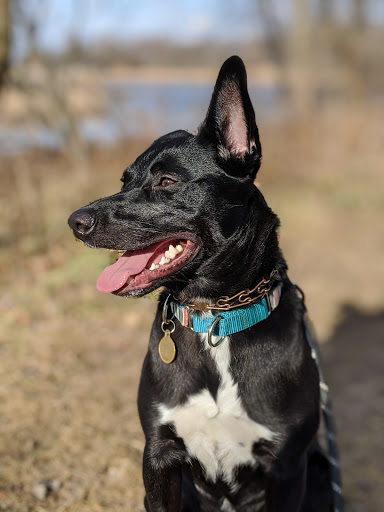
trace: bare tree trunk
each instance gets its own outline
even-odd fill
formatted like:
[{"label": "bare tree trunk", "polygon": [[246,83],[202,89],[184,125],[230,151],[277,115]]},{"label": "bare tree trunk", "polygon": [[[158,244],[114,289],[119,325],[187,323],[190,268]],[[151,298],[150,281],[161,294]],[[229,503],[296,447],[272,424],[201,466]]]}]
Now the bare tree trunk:
[{"label": "bare tree trunk", "polygon": [[274,3],[269,0],[259,0],[257,4],[256,15],[257,17],[261,17],[263,24],[266,29],[266,33],[264,37],[269,58],[275,63],[281,66],[285,64],[285,56],[283,39],[281,35],[281,28],[277,17]]},{"label": "bare tree trunk", "polygon": [[332,24],[333,20],[334,13],[333,12],[333,0],[320,0],[318,6],[320,23],[324,24],[325,25]]},{"label": "bare tree trunk", "polygon": [[10,32],[9,5],[9,0],[0,0],[0,89],[4,84],[6,75],[9,65]]},{"label": "bare tree trunk", "polygon": [[366,23],[366,10],[365,12],[366,6],[366,0],[353,0],[352,6],[351,11],[352,9],[352,22],[353,26],[357,29],[362,29],[365,27]]},{"label": "bare tree trunk", "polygon": [[314,108],[314,88],[315,78],[313,75],[317,67],[313,65],[314,53],[312,33],[312,21],[309,0],[292,0],[293,16],[289,45],[289,52],[291,72],[291,86],[294,98],[299,115],[306,115]]}]

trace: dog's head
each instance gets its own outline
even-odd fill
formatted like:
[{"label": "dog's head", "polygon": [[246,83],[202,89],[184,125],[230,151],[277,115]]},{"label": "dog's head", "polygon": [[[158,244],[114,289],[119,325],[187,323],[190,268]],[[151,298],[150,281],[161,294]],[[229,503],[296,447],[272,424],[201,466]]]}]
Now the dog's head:
[{"label": "dog's head", "polygon": [[278,221],[253,183],[261,162],[261,147],[253,109],[248,93],[245,67],[240,57],[232,57],[223,64],[218,77],[206,117],[195,136],[185,131],[176,131],[158,139],[124,171],[122,178],[123,186],[117,194],[96,201],[72,214],[68,221],[76,237],[89,246],[125,251],[118,261],[104,270],[98,281],[98,290],[124,296],[138,296],[165,285],[182,298],[213,297],[239,292],[246,276],[248,285],[269,274],[279,259],[276,232]]}]

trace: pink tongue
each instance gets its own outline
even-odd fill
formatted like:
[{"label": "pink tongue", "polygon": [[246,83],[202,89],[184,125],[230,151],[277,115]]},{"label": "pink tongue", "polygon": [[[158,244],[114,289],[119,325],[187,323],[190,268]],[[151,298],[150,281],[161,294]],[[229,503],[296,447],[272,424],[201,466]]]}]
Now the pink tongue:
[{"label": "pink tongue", "polygon": [[130,276],[136,275],[143,271],[149,260],[158,249],[161,249],[161,244],[154,244],[142,250],[133,252],[128,251],[121,256],[115,263],[105,268],[99,277],[96,286],[98,291],[107,293],[116,291],[126,284]]}]

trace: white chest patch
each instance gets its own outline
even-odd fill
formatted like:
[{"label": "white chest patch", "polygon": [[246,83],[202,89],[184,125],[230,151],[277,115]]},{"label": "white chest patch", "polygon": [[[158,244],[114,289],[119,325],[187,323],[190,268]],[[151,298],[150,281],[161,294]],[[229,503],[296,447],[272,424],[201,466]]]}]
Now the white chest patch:
[{"label": "white chest patch", "polygon": [[207,389],[193,396],[182,406],[168,408],[163,405],[159,405],[160,424],[173,423],[178,436],[182,438],[185,444],[189,455],[199,461],[205,472],[206,477],[214,482],[219,477],[223,478],[228,484],[233,484],[233,469],[242,464],[248,464],[255,465],[256,461],[252,453],[253,443],[261,439],[272,440],[274,434],[266,427],[251,420],[245,411],[238,395],[238,385],[234,382],[229,370],[230,362],[229,338],[227,336],[217,348],[209,347],[206,335],[200,334],[216,365],[221,378],[216,401]]}]

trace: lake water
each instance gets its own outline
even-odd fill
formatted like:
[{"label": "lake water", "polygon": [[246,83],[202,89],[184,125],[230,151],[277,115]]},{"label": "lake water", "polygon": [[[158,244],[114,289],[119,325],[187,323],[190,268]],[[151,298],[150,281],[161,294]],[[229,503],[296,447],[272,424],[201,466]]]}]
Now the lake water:
[{"label": "lake water", "polygon": [[[79,124],[79,129],[82,136],[89,142],[103,144],[110,144],[127,137],[151,136],[155,138],[165,133],[178,129],[186,129],[193,132],[204,119],[213,89],[212,85],[166,84],[159,84],[147,83],[143,84],[115,81],[106,84],[107,102],[105,115],[98,119],[84,119]],[[43,126],[23,127],[10,128],[0,124],[0,151],[4,154],[10,154],[17,153],[32,147],[60,148],[63,144],[63,136],[60,130],[49,130]],[[285,115],[282,103],[282,89],[274,86],[252,86],[249,91],[256,113],[258,121],[271,121],[280,119]]]}]

